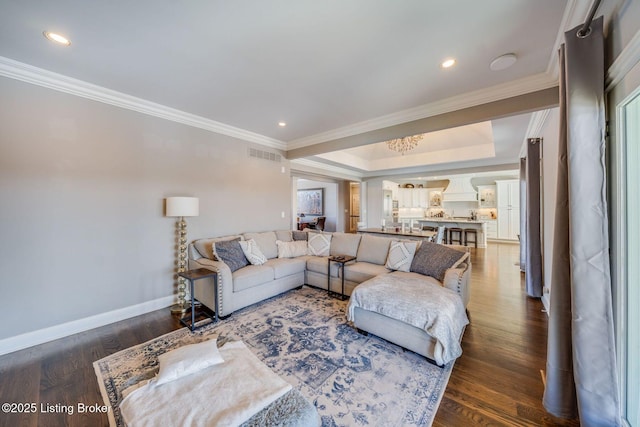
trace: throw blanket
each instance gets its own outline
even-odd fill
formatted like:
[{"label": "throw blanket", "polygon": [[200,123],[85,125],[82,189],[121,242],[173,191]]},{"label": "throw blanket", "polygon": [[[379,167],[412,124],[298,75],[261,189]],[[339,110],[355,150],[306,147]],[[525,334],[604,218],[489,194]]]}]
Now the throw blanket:
[{"label": "throw blanket", "polygon": [[411,325],[423,330],[437,341],[434,353],[436,363],[443,365],[453,360],[462,354],[460,339],[465,326],[469,323],[462,300],[458,294],[413,273],[394,272],[389,274],[380,275],[357,286],[352,293],[347,310],[347,317],[349,321],[354,321],[354,311],[356,307],[384,315]]},{"label": "throw blanket", "polygon": [[237,426],[244,422],[290,390],[291,386],[274,373],[265,365],[240,341],[226,343],[219,351],[226,362],[204,369],[200,372],[157,386],[153,380],[129,393],[120,405],[121,412],[126,424],[130,426],[146,426],[153,427],[162,425],[171,426]]}]

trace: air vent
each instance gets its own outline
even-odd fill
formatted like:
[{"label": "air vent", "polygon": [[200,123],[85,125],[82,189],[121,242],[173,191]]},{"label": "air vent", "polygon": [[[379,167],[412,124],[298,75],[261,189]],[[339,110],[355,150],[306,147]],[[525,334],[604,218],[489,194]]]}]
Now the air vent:
[{"label": "air vent", "polygon": [[276,153],[265,151],[253,148],[249,148],[248,151],[249,157],[250,157],[267,160],[275,162],[281,162],[281,155],[280,155]]}]

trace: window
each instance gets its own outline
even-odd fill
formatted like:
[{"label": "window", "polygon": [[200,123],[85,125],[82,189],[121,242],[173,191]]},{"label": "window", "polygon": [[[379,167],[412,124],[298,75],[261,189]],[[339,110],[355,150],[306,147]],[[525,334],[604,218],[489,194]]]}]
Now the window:
[{"label": "window", "polygon": [[621,200],[622,226],[618,233],[620,254],[617,307],[617,326],[622,413],[624,420],[632,427],[640,427],[640,354],[640,281],[640,108],[640,90],[636,90],[635,94],[622,103],[619,111],[621,145],[617,163],[622,191]]}]

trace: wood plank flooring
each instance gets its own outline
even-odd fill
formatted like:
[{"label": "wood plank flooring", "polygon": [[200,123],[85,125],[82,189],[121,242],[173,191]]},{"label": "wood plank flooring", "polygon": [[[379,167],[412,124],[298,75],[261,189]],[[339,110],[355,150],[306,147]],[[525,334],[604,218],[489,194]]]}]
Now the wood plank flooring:
[{"label": "wood plank flooring", "polygon": [[[554,419],[544,411],[541,403],[543,391],[540,370],[545,369],[547,317],[539,300],[527,298],[524,294],[521,273],[515,263],[518,259],[518,245],[495,243],[484,249],[472,249],[472,289],[469,313],[471,323],[467,328],[462,342],[463,354],[456,362],[450,381],[434,422],[434,426],[525,426],[580,425],[574,420]],[[0,357],[0,403],[36,403],[36,413],[0,413],[0,426],[108,426],[107,414],[91,412],[78,413],[78,404],[89,406],[103,404],[91,362],[105,356],[182,327],[168,309],[164,309]]]}]

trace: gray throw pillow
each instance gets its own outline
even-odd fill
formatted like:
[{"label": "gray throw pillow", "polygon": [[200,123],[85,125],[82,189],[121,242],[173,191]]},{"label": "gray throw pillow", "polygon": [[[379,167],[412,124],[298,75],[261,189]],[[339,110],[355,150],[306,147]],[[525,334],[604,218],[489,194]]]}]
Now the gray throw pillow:
[{"label": "gray throw pillow", "polygon": [[304,240],[304,241],[308,240],[308,232],[302,231],[293,230],[292,232],[293,240],[296,241],[300,241]]},{"label": "gray throw pillow", "polygon": [[414,256],[410,269],[411,272],[415,272],[435,278],[441,282],[443,282],[446,270],[456,266],[467,258],[468,253],[439,244],[424,241]]},{"label": "gray throw pillow", "polygon": [[238,240],[233,240],[231,241],[227,241],[215,242],[215,252],[218,258],[224,262],[230,269],[232,273],[239,269],[250,264],[244,253]]}]

